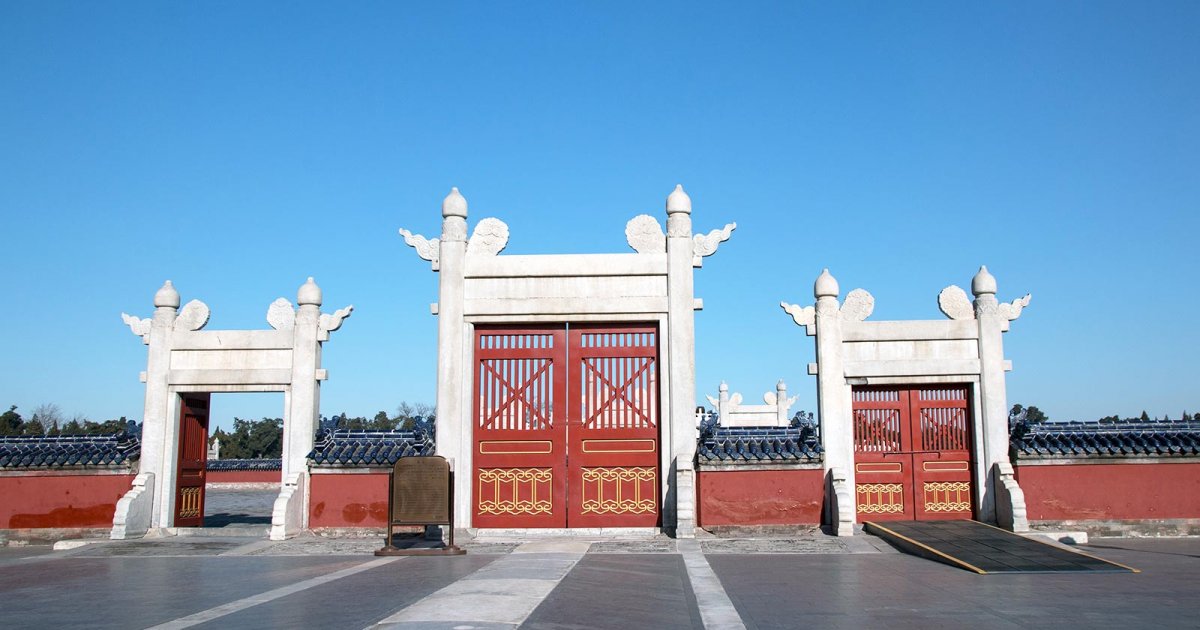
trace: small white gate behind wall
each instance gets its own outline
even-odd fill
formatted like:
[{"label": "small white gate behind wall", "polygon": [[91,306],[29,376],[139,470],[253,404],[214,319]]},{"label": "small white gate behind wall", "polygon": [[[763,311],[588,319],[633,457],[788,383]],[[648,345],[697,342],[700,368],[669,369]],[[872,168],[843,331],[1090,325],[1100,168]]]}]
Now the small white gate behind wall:
[{"label": "small white gate behind wall", "polygon": [[140,375],[146,386],[139,473],[130,491],[118,502],[111,537],[117,539],[142,536],[149,530],[175,526],[181,414],[187,394],[229,392],[284,392],[284,411],[281,489],[272,513],[271,539],[290,537],[307,526],[306,456],[311,450],[319,416],[319,383],[328,376],[320,366],[321,346],[352,312],[352,305],[328,315],[320,312],[323,294],[311,277],[298,290],[296,307],[283,297],[270,304],[266,317],[271,330],[202,331],[209,318],[209,307],[197,299],[179,309],[180,296],[169,280],[155,293],[153,317],[144,319],[122,313],[123,320],[148,348],[147,370]]}]

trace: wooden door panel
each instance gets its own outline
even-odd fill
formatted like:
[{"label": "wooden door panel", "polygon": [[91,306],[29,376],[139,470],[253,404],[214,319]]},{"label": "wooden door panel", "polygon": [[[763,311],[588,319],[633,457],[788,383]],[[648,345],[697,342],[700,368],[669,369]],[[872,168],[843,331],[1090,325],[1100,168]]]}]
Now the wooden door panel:
[{"label": "wooden door panel", "polygon": [[474,525],[480,527],[529,528],[565,527],[567,514],[566,435],[566,415],[563,411],[566,395],[566,339],[564,326],[524,328],[481,328],[476,331],[474,353],[474,463],[473,467]]},{"label": "wooden door panel", "polygon": [[187,394],[181,396],[178,458],[176,472],[176,489],[174,527],[203,527],[205,495],[207,447],[210,394]]},{"label": "wooden door panel", "polygon": [[912,430],[915,437],[917,454],[914,470],[914,492],[921,498],[917,503],[917,518],[923,520],[948,519],[970,519],[973,513],[969,421],[966,386],[933,387],[912,391]]},{"label": "wooden door panel", "polygon": [[573,527],[653,527],[660,523],[658,465],[659,423],[657,327],[643,324],[615,325],[572,326],[570,330],[570,393],[568,438],[570,445],[568,464],[570,503],[569,523]]},{"label": "wooden door panel", "polygon": [[971,518],[973,511],[971,475],[971,450],[968,390],[963,384],[920,388],[892,387],[857,387],[852,390],[854,427],[856,500],[858,513],[862,519],[887,520]]}]

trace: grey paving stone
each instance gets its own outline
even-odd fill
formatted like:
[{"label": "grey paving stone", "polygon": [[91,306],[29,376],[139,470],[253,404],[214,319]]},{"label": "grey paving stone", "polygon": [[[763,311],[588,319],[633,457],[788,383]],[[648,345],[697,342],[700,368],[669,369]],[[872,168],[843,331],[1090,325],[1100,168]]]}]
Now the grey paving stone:
[{"label": "grey paving stone", "polygon": [[593,554],[616,553],[632,553],[636,554],[657,553],[677,553],[676,541],[667,538],[657,539],[647,540],[611,541],[593,542],[588,552]]},{"label": "grey paving stone", "polygon": [[706,554],[840,554],[848,552],[847,544],[837,538],[829,537],[814,537],[811,538],[761,539],[710,539],[701,541],[701,549]]},{"label": "grey paving stone", "polygon": [[521,627],[533,630],[584,628],[610,628],[628,630],[639,628],[672,629],[703,628],[681,556],[674,554],[590,554],[585,556],[533,612]]}]

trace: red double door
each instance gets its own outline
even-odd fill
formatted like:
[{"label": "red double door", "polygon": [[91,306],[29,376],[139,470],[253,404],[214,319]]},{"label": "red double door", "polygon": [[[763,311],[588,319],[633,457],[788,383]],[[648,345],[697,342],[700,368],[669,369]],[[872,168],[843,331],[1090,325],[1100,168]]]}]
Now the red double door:
[{"label": "red double door", "polygon": [[210,393],[181,395],[180,404],[179,448],[177,460],[174,527],[203,527],[205,495],[207,448]]},{"label": "red double door", "polygon": [[852,389],[855,457],[856,504],[859,521],[969,519],[973,514],[973,486],[971,468],[971,426],[967,385],[949,385],[920,388],[892,387],[856,387]]},{"label": "red double door", "polygon": [[474,342],[474,446],[473,483],[474,525],[478,527],[533,528],[592,527],[651,527],[659,524],[659,453],[658,331],[655,325],[561,325],[532,327],[477,327]]}]

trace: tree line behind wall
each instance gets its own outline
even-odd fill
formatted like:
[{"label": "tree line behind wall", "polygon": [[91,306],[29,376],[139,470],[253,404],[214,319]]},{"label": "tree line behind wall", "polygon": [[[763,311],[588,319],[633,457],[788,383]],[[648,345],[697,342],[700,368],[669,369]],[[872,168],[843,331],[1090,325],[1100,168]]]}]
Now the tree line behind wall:
[{"label": "tree line behind wall", "polygon": [[[1161,416],[1150,416],[1144,409],[1138,417],[1123,417],[1116,415],[1102,417],[1093,421],[1105,424],[1116,423],[1189,421],[1200,422],[1200,412],[1191,415],[1185,410],[1177,417],[1171,417],[1169,413]],[[1026,407],[1020,404],[1015,404],[1010,411],[1009,416],[1010,424],[1017,422],[1022,422],[1029,425],[1052,421],[1046,414],[1035,406]]]},{"label": "tree line behind wall", "polygon": [[140,432],[140,423],[129,420],[123,416],[118,419],[112,419],[101,422],[94,422],[79,414],[67,419],[56,404],[45,404],[35,408],[28,419],[24,418],[16,405],[11,405],[8,410],[0,414],[0,435],[20,436],[97,435],[105,434],[134,433]]}]

